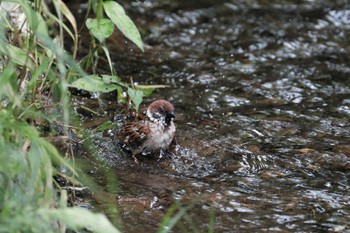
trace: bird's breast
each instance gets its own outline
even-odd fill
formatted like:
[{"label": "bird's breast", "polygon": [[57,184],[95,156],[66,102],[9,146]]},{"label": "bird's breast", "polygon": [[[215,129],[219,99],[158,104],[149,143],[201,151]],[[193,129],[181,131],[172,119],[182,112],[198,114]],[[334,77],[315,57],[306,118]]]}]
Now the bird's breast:
[{"label": "bird's breast", "polygon": [[151,147],[155,149],[167,149],[171,143],[174,137],[176,129],[175,130],[175,126],[173,123],[166,127],[162,124],[156,123],[151,123],[153,124],[149,124],[150,134],[150,143],[149,147]]}]

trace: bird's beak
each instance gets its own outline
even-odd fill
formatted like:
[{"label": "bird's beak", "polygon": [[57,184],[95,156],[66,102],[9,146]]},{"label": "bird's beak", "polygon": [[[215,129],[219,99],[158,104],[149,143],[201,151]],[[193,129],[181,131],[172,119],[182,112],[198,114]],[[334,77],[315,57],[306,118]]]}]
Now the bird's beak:
[{"label": "bird's beak", "polygon": [[171,111],[170,111],[166,113],[167,117],[171,118],[175,118],[175,113]]}]

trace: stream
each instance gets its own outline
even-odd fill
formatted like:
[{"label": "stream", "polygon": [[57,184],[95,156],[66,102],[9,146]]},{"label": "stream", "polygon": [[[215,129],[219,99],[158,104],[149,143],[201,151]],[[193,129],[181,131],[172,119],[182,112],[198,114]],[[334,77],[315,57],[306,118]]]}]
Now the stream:
[{"label": "stream", "polygon": [[[115,95],[86,97],[73,96],[76,109],[82,104],[99,112],[99,117],[78,110],[83,125],[94,133],[88,149],[82,150],[76,160],[81,166],[82,178],[94,194],[82,199],[80,204],[104,213],[125,232],[156,232],[168,208],[186,209],[186,213],[172,232],[208,232],[210,218],[214,218],[214,232],[350,232],[350,172],[350,6],[347,1],[333,0],[285,0],[281,1],[247,0],[224,1],[204,0],[192,1],[144,0],[140,1],[119,1],[138,27],[143,37],[145,52],[141,52],[117,32],[106,42],[118,75],[126,82],[131,78],[139,84],[162,84],[170,87],[156,90],[151,96],[144,99],[143,108],[156,99],[166,99],[174,105],[176,113],[177,141],[176,152],[169,158],[143,158],[138,165],[129,157],[122,154],[113,139],[115,132],[110,130],[93,131],[97,127],[106,121],[112,121],[118,129],[122,124]],[[77,16],[83,18],[86,10],[85,4],[72,1],[67,4]],[[108,74],[108,64],[101,62],[98,68],[100,74]],[[88,49],[89,45],[82,41],[82,46]]]}]

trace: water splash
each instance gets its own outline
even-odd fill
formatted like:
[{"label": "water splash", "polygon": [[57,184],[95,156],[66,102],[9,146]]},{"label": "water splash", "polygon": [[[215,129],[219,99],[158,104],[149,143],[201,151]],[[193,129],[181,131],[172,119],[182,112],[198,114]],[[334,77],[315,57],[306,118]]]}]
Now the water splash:
[{"label": "water splash", "polygon": [[202,157],[196,152],[194,148],[184,148],[178,145],[177,144],[175,154],[173,154],[171,164],[172,169],[179,174],[184,175],[182,176],[194,177],[198,178],[208,176],[214,173],[215,169],[214,165],[210,163],[207,158],[203,157]]}]

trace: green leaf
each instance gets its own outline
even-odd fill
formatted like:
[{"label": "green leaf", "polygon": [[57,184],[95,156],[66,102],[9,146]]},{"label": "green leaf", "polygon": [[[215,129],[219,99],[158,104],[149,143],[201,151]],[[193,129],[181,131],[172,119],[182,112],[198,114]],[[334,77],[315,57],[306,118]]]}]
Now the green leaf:
[{"label": "green leaf", "polygon": [[0,99],[3,99],[5,95],[6,96],[8,100],[14,104],[14,105],[21,106],[22,102],[18,95],[18,91],[17,93],[18,88],[17,79],[16,80],[17,74],[14,66],[10,64],[10,65],[5,68],[0,75]]},{"label": "green leaf", "polygon": [[11,45],[0,42],[0,54],[5,54],[9,56],[10,56],[11,59],[10,60],[18,65],[27,67],[31,70],[33,71],[35,66],[34,62],[32,60],[28,54],[29,53],[25,50],[21,48],[16,47]]},{"label": "green leaf", "polygon": [[110,57],[109,51],[108,48],[103,45],[101,45],[101,47],[103,50],[107,58],[111,73],[113,75],[114,73],[112,61]]},{"label": "green leaf", "polygon": [[115,82],[119,82],[119,78],[115,76],[110,76],[104,75],[102,78],[96,75],[89,75],[89,76],[75,80],[72,84],[69,85],[69,87],[72,87],[92,92],[101,92],[105,93],[113,91],[119,88],[119,86],[115,84],[112,83]]},{"label": "green leaf", "polygon": [[[121,82],[121,81],[120,77],[113,75],[102,75],[102,78],[105,84],[111,85],[115,85],[118,93],[118,101],[123,101],[123,99],[119,97],[122,97],[124,92],[128,87],[128,85]],[[125,97],[124,98],[125,100]]]},{"label": "green leaf", "polygon": [[144,51],[144,49],[141,37],[139,32],[137,28],[133,22],[125,13],[124,9],[121,5],[116,2],[112,1],[107,1],[102,4],[107,15],[123,34],[134,43],[143,51]]},{"label": "green leaf", "polygon": [[60,155],[55,146],[54,146],[50,143],[44,139],[40,138],[36,140],[41,143],[43,149],[44,147],[48,155],[50,155],[52,163],[58,165],[64,166],[70,170],[74,175],[78,175],[77,174],[75,170],[71,164],[63,158]]},{"label": "green leaf", "polygon": [[[76,20],[73,14],[67,6],[62,0],[54,0],[53,3],[55,4],[56,8],[56,9],[60,10],[63,14],[68,20],[73,28],[75,37],[72,37],[73,40],[77,40],[78,38],[78,28]],[[69,29],[68,31],[70,31]]]},{"label": "green leaf", "polygon": [[44,218],[48,218],[53,220],[57,220],[61,222],[61,224],[66,224],[69,228],[74,230],[78,229],[89,228],[94,232],[103,233],[119,233],[120,231],[114,227],[108,219],[104,215],[100,214],[96,214],[89,211],[89,210],[77,207],[71,207],[73,208],[50,209],[40,209],[39,211],[40,215]]},{"label": "green leaf", "polygon": [[[50,10],[44,10],[45,14],[46,14],[53,19],[70,35],[73,40],[74,45],[73,56],[75,58],[77,51],[78,45],[77,47],[78,37],[78,29],[76,20],[74,16],[67,6],[63,1],[64,0],[53,0],[53,3],[56,9],[57,14],[59,18],[60,19],[56,18],[53,14],[51,14]],[[71,25],[74,31],[74,36],[71,31],[63,21],[62,14],[67,18]]]},{"label": "green leaf", "polygon": [[128,88],[128,95],[130,96],[132,103],[133,103],[136,110],[137,112],[142,101],[143,96],[143,92],[140,90],[135,90],[131,88]]},{"label": "green leaf", "polygon": [[121,78],[115,75],[101,75],[102,79],[104,83],[109,85],[112,84],[117,84],[118,86],[128,88],[128,85],[121,82]]},{"label": "green leaf", "polygon": [[114,25],[112,21],[108,19],[94,19],[88,18],[86,21],[86,25],[89,30],[93,35],[95,37],[101,42],[102,42],[112,34],[114,29]]}]

